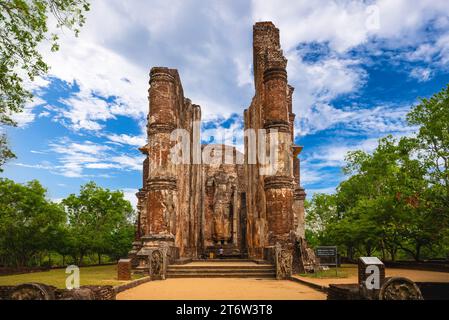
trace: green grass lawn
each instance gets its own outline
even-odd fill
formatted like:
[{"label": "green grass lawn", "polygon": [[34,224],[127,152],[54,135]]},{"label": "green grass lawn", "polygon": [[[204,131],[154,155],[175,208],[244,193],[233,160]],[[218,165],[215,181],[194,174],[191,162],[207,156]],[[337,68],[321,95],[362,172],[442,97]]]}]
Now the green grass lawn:
[{"label": "green grass lawn", "polygon": [[[24,283],[35,282],[51,285],[60,288],[66,288],[65,284],[68,274],[65,273],[65,269],[55,269],[50,271],[4,276],[0,276],[0,285],[16,285]],[[117,281],[117,265],[108,265],[106,266],[84,267],[80,267],[80,285],[113,285],[113,286],[127,283],[127,281]],[[136,279],[139,276],[135,276]]]},{"label": "green grass lawn", "polygon": [[313,278],[331,279],[332,278],[346,278],[354,276],[357,276],[357,266],[355,265],[343,264],[342,266],[337,269],[337,273],[334,267],[330,267],[329,270],[324,270],[313,273],[303,274],[301,274],[301,276]]}]

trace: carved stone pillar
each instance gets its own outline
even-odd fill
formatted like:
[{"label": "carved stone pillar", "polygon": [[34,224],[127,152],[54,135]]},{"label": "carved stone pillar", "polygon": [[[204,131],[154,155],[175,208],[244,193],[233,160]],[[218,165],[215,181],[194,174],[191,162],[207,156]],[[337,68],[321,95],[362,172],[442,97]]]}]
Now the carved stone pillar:
[{"label": "carved stone pillar", "polygon": [[294,215],[294,229],[299,237],[304,238],[305,238],[305,216],[304,203],[306,195],[304,188],[300,187],[297,187],[294,192],[294,203],[293,207]]},{"label": "carved stone pillar", "polygon": [[[176,168],[170,159],[170,152],[175,142],[170,140],[170,135],[176,127],[176,107],[177,103],[176,80],[175,76],[170,69],[157,67],[150,71],[150,81],[149,98],[150,108],[148,120],[148,144],[142,148],[144,153],[148,153],[148,177],[145,183],[147,224],[145,234],[142,238],[144,247],[138,252],[139,262],[139,268],[149,270],[151,276],[163,279],[165,278],[165,269],[157,267],[162,260],[165,266],[166,256],[175,258],[176,250],[174,245],[176,225],[177,181]],[[155,269],[158,273],[161,269],[164,274],[153,274]],[[160,252],[163,257],[156,257]],[[161,248],[165,248],[162,255]]]},{"label": "carved stone pillar", "polygon": [[128,257],[131,261],[131,264],[133,268],[137,267],[139,263],[137,255],[140,250],[141,250],[142,246],[142,237],[145,236],[145,232],[144,227],[146,227],[146,194],[144,190],[140,189],[136,196],[138,200],[137,205],[137,213],[138,213],[137,217],[135,233],[135,238],[132,244],[132,249],[128,252]]},{"label": "carved stone pillar", "polygon": [[[280,52],[276,51],[272,56],[268,57],[267,68],[264,73],[264,127],[267,131],[267,152],[274,161],[270,163],[272,168],[271,173],[264,178],[266,201],[266,207],[269,236],[269,244],[273,245],[277,242],[283,243],[287,241],[293,225],[293,184],[291,137],[287,97],[288,91],[287,84],[286,61]],[[271,139],[277,139],[277,143],[274,145]],[[275,154],[273,158],[273,151]]]},{"label": "carved stone pillar", "polygon": [[167,68],[152,68],[150,75],[150,88],[149,92],[150,108],[148,130],[148,143],[147,148],[149,156],[149,172],[146,187],[148,191],[147,211],[148,215],[148,231],[150,235],[157,234],[170,234],[174,230],[171,230],[173,217],[176,217],[175,206],[177,195],[177,178],[175,166],[170,159],[170,151],[175,143],[169,140],[172,132],[176,127],[176,97],[175,78]]},{"label": "carved stone pillar", "polygon": [[292,250],[291,250],[287,248],[282,248],[282,247],[278,242],[275,247],[275,259],[276,275],[276,279],[279,280],[290,279],[290,278],[292,274],[292,269],[293,259]]},{"label": "carved stone pillar", "polygon": [[300,182],[300,161],[298,157],[303,148],[299,146],[293,146],[293,167],[295,184],[294,197],[293,209],[294,217],[294,229],[299,237],[305,238],[305,216],[304,203],[306,195],[304,188],[301,187]]}]

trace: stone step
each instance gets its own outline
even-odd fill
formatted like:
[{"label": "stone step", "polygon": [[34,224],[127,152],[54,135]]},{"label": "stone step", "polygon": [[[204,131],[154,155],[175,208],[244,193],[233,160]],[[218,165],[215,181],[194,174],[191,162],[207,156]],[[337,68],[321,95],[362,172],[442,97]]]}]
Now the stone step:
[{"label": "stone step", "polygon": [[167,274],[167,278],[275,278],[275,272],[253,273],[244,273],[240,272],[226,273],[221,272],[207,273],[189,273],[169,272]]},{"label": "stone step", "polygon": [[211,269],[170,269],[169,268],[168,273],[217,273],[272,273],[276,271],[273,269],[215,269],[209,268]]},{"label": "stone step", "polygon": [[217,266],[209,265],[196,265],[192,266],[188,265],[172,265],[168,266],[168,271],[173,270],[274,270],[274,266],[270,265],[243,266],[241,265],[232,266],[224,265],[215,265]]},{"label": "stone step", "polygon": [[205,262],[209,263],[209,262],[213,263],[218,262],[216,263],[225,262],[254,262],[254,260],[249,259],[231,258],[225,258],[221,259],[192,259],[192,262]]},{"label": "stone step", "polygon": [[[167,271],[167,277],[170,278],[213,278],[211,277],[220,278],[275,278],[275,269],[273,265],[268,263],[262,264],[257,264],[250,260],[248,261],[243,261],[240,259],[234,262],[215,260],[201,261],[197,261],[190,264],[180,265],[169,265]],[[222,262],[220,263],[213,263],[215,262]]]}]

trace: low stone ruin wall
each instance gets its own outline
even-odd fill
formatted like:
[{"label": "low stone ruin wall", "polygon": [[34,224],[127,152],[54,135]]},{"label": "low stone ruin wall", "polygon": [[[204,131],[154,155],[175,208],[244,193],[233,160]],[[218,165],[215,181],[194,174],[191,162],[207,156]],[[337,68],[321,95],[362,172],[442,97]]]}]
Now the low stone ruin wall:
[{"label": "low stone ruin wall", "polygon": [[78,289],[69,290],[67,289],[59,289],[55,287],[38,283],[29,283],[16,286],[0,286],[0,300],[115,300],[117,294],[113,286],[82,286]]},{"label": "low stone ruin wall", "polygon": [[[364,300],[365,298],[360,292],[358,284],[336,284],[334,285],[330,284],[327,293],[327,300]],[[449,300],[449,283],[420,282],[417,282],[416,284],[421,292],[422,296],[424,300]]]},{"label": "low stone ruin wall", "polygon": [[388,262],[384,262],[385,266],[389,268],[400,268],[418,270],[428,271],[443,272],[449,272],[449,262],[445,261],[438,262],[436,261],[425,261],[421,262],[411,261],[402,261],[392,262],[386,261]]},{"label": "low stone ruin wall", "polygon": [[24,267],[20,268],[6,267],[0,267],[0,276],[12,275],[19,274],[24,274],[29,273],[40,272],[49,271],[51,267]]}]

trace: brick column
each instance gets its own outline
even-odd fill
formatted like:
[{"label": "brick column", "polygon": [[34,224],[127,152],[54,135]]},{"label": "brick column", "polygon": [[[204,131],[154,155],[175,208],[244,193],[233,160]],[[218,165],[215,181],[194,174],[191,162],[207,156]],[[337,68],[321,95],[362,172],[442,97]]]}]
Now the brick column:
[{"label": "brick column", "polygon": [[170,161],[170,151],[174,144],[170,139],[170,135],[176,127],[176,89],[175,78],[168,68],[152,68],[150,75],[150,86],[149,95],[150,107],[148,129],[148,143],[147,147],[149,158],[149,167],[148,178],[146,182],[146,189],[148,190],[147,213],[148,217],[147,222],[147,231],[149,235],[167,235],[171,234],[171,220],[176,216],[177,180],[175,168],[174,164]]},{"label": "brick column", "polygon": [[170,157],[170,151],[176,142],[170,139],[172,133],[177,127],[177,106],[182,102],[178,101],[180,95],[179,80],[176,70],[160,67],[155,67],[150,70],[149,109],[147,133],[149,142],[139,150],[148,156],[144,164],[144,187],[142,191],[146,193],[141,202],[144,207],[139,210],[146,215],[141,217],[142,247],[137,254],[138,264],[136,268],[148,272],[152,278],[164,279],[169,256],[173,260],[178,258],[179,254],[178,250],[175,246],[175,241],[178,195],[176,167]]},{"label": "brick column", "polygon": [[[276,152],[276,164],[272,173],[264,178],[266,199],[266,207],[269,237],[269,244],[273,246],[277,242],[284,243],[288,241],[290,232],[293,228],[293,186],[291,129],[288,108],[288,91],[287,82],[286,61],[279,50],[271,53],[267,52],[267,68],[264,73],[263,77],[264,85],[264,127],[267,131],[267,148],[270,148],[270,139],[274,138],[278,138],[278,145],[276,150],[269,150],[268,152]],[[275,133],[275,137],[272,136],[268,133]]]},{"label": "brick column", "polygon": [[117,270],[118,272],[118,280],[121,281],[127,281],[131,280],[131,259],[120,259],[118,262]]}]

